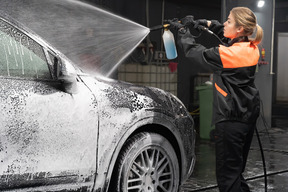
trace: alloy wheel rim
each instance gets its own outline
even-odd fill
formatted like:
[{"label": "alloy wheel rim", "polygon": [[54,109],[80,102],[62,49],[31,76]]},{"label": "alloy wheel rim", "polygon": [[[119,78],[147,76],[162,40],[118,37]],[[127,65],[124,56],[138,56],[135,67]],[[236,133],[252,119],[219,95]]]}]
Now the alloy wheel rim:
[{"label": "alloy wheel rim", "polygon": [[144,149],[138,153],[131,163],[129,167],[128,174],[126,178],[127,180],[127,186],[126,191],[131,192],[155,192],[153,191],[162,192],[171,191],[173,184],[174,180],[174,176],[173,163],[167,154],[158,146],[155,146]]}]

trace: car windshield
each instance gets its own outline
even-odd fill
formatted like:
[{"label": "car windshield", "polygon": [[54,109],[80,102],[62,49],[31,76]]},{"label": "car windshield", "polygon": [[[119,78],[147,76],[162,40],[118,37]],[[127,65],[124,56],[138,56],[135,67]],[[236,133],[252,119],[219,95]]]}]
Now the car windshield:
[{"label": "car windshield", "polygon": [[136,23],[85,3],[73,0],[31,0],[27,1],[23,0],[0,0],[0,15],[7,15],[17,21],[29,28],[65,55],[84,71],[93,74],[97,73],[108,77],[114,69],[121,63],[146,36],[149,32],[149,29]]}]

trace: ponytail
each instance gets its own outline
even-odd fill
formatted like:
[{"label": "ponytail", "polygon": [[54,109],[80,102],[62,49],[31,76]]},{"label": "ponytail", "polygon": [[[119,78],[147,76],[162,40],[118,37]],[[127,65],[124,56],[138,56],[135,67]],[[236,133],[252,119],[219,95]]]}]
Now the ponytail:
[{"label": "ponytail", "polygon": [[250,38],[251,43],[254,43],[252,44],[257,45],[261,43],[263,36],[263,31],[262,27],[257,24],[256,27],[256,34],[255,38],[251,39]]}]

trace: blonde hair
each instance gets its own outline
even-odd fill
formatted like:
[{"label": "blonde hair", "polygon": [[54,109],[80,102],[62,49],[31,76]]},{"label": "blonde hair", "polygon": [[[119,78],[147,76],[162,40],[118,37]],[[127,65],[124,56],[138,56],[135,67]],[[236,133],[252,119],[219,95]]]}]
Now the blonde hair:
[{"label": "blonde hair", "polygon": [[256,29],[256,34],[255,38],[249,38],[250,42],[256,45],[257,45],[262,41],[263,35],[263,31],[262,27],[257,24],[257,19],[255,15],[249,8],[245,7],[236,7],[231,10],[231,14],[234,16],[235,22],[237,27],[242,26],[244,29],[244,36],[251,36],[254,32]]}]

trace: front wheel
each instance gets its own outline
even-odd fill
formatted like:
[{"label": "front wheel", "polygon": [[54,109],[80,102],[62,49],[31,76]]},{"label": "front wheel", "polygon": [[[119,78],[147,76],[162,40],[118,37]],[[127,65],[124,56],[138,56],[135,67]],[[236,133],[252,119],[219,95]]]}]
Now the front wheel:
[{"label": "front wheel", "polygon": [[178,191],[179,183],[179,165],[177,156],[170,142],[164,137],[158,134],[144,132],[146,133],[139,133],[128,140],[121,151],[116,164],[116,168],[114,169],[110,189],[110,191],[119,192],[174,192]]}]

